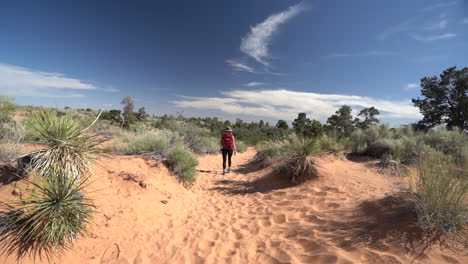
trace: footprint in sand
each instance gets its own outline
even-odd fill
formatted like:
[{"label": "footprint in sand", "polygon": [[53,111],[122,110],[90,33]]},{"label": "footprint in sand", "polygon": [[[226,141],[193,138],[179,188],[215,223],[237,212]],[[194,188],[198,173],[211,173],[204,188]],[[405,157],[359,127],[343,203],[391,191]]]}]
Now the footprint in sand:
[{"label": "footprint in sand", "polygon": [[286,222],[286,216],[283,214],[278,214],[280,215],[275,215],[271,218],[273,218],[273,222],[277,224],[281,224]]}]

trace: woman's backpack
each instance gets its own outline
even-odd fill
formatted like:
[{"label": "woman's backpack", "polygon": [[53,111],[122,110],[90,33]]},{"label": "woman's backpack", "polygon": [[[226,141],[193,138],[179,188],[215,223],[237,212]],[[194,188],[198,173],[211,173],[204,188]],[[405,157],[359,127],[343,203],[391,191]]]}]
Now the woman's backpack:
[{"label": "woman's backpack", "polygon": [[223,149],[233,149],[234,147],[234,138],[232,132],[223,132],[221,146],[222,144]]}]

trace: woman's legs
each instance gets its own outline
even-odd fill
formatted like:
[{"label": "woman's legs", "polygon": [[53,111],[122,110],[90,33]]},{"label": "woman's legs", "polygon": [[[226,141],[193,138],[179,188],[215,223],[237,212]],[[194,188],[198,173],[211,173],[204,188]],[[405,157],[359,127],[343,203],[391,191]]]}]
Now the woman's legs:
[{"label": "woman's legs", "polygon": [[228,160],[229,172],[232,164],[231,158],[232,160],[233,153],[233,149],[229,149],[228,152]]},{"label": "woman's legs", "polygon": [[223,166],[223,173],[226,168],[226,158],[228,154],[228,150],[226,149],[222,149]]},{"label": "woman's legs", "polygon": [[230,170],[230,168],[232,164],[232,161],[233,149],[222,149],[223,165],[223,173],[225,172],[226,166],[226,158],[228,158],[228,167],[229,165],[228,173]]}]

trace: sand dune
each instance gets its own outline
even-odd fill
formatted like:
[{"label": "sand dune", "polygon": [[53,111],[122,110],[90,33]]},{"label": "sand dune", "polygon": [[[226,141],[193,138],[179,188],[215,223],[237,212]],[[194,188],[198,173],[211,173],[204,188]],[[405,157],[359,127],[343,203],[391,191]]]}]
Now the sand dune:
[{"label": "sand dune", "polygon": [[[468,263],[468,257],[441,250],[436,247],[421,253],[420,232],[410,219],[414,216],[402,199],[388,195],[396,190],[397,179],[378,174],[373,161],[354,162],[332,158],[318,159],[320,177],[299,186],[292,186],[272,173],[271,169],[262,169],[249,163],[255,152],[253,148],[234,157],[234,171],[224,176],[220,172],[220,157],[212,155],[201,157],[197,182],[189,191],[182,187],[162,163],[146,158],[114,156],[101,162],[94,170],[93,196],[98,210],[89,235],[78,240],[72,249],[64,253],[62,257],[51,259],[51,263],[291,263],[411,263]],[[12,198],[11,189],[13,184],[0,188],[0,199],[5,200]],[[13,257],[3,256],[0,260],[6,263],[16,263]],[[24,263],[48,262],[28,259]]]}]

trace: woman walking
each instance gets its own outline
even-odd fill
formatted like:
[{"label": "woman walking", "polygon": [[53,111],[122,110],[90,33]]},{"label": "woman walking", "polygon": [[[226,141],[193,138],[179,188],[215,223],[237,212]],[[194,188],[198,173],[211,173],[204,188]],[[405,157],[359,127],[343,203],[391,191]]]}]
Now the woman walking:
[{"label": "woman walking", "polygon": [[[223,175],[230,172],[232,163],[231,159],[233,154],[235,155],[236,153],[236,148],[235,139],[232,133],[232,128],[228,126],[229,127],[226,127],[222,135],[220,143],[223,160]],[[226,158],[228,162],[228,168],[226,171]]]}]

